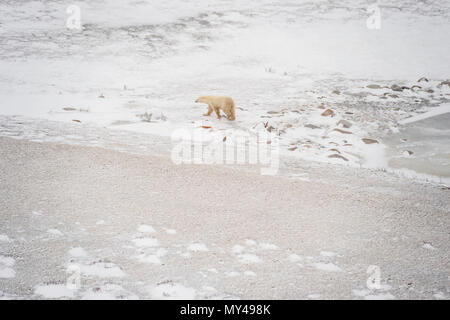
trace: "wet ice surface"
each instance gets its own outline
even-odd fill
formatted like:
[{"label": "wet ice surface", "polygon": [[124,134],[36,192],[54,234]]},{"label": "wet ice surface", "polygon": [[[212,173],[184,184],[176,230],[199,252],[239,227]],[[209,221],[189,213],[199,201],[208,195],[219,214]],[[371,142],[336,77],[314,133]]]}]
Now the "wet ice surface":
[{"label": "wet ice surface", "polygon": [[[229,130],[269,128],[279,134],[282,153],[308,160],[321,161],[358,167],[406,169],[414,170],[435,181],[448,173],[448,165],[441,161],[450,153],[447,141],[430,135],[432,149],[422,154],[420,149],[406,161],[396,161],[398,154],[385,149],[384,139],[404,131],[398,121],[440,106],[450,100],[450,86],[444,82],[450,73],[447,57],[450,9],[448,3],[432,1],[405,1],[400,5],[395,1],[381,1],[381,30],[370,30],[365,26],[368,15],[366,1],[345,1],[338,4],[331,1],[251,1],[244,3],[236,1],[198,1],[189,2],[169,1],[164,3],[109,1],[80,1],[82,30],[66,29],[67,5],[64,1],[8,1],[1,4],[2,27],[0,31],[0,96],[2,100],[2,114],[23,116],[68,122],[75,120],[111,129],[119,129],[168,137],[177,129],[190,127],[200,119],[215,133]],[[235,123],[202,116],[207,107],[193,102],[200,94],[221,94],[233,96],[238,108]],[[419,157],[426,157],[434,170],[415,161]],[[429,119],[427,126],[433,130],[440,120]],[[369,145],[363,142],[363,137],[379,141]],[[321,115],[327,108],[334,112],[329,117]],[[403,144],[396,144],[399,154],[404,154]],[[406,132],[411,144],[417,135]]]}]

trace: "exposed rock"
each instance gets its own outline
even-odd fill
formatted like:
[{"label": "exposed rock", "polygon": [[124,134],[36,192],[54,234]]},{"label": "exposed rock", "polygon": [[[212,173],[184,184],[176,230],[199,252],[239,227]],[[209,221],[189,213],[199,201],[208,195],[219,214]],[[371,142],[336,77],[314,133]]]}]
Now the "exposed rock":
[{"label": "exposed rock", "polygon": [[75,111],[78,109],[71,107],[64,107],[63,110],[68,111]]},{"label": "exposed rock", "polygon": [[318,129],[321,127],[317,126],[316,126],[312,124],[307,124],[303,127],[306,127],[312,129]]},{"label": "exposed rock", "polygon": [[379,89],[383,88],[379,85],[375,84],[374,84],[367,85],[367,88],[374,89]]},{"label": "exposed rock", "polygon": [[340,93],[340,91],[338,90],[333,90],[332,93],[335,94],[339,95]]},{"label": "exposed rock", "polygon": [[289,151],[294,151],[298,148],[296,146],[294,147],[288,148]]},{"label": "exposed rock", "polygon": [[447,81],[443,81],[438,85],[441,86],[446,85],[450,86],[450,80],[445,80]]},{"label": "exposed rock", "polygon": [[378,141],[373,139],[366,138],[362,138],[362,141],[366,144],[371,144],[378,143]]},{"label": "exposed rock", "polygon": [[144,114],[139,114],[135,116],[139,117],[143,122],[151,122],[152,117],[152,113],[149,113],[145,112]]},{"label": "exposed rock", "polygon": [[337,158],[341,159],[345,161],[347,161],[349,160],[341,155],[337,154],[333,154],[328,156],[330,158]]},{"label": "exposed rock", "polygon": [[307,148],[311,148],[312,146],[308,144],[305,144],[304,147]]},{"label": "exposed rock", "polygon": [[268,114],[279,114],[282,112],[278,111],[267,111]]},{"label": "exposed rock", "polygon": [[425,91],[428,93],[434,93],[434,90],[433,89],[429,89]]},{"label": "exposed rock", "polygon": [[342,146],[352,146],[352,144],[349,144],[347,143]]},{"label": "exposed rock", "polygon": [[337,125],[341,125],[345,128],[350,128],[352,125],[353,124],[348,121],[343,119],[341,120],[337,123]]},{"label": "exposed rock", "polygon": [[410,88],[413,90],[417,88],[418,89],[422,89],[422,87],[418,85],[414,85]]},{"label": "exposed rock", "polygon": [[396,91],[401,91],[403,90],[402,87],[401,87],[398,85],[394,84],[391,86],[391,90]]},{"label": "exposed rock", "polygon": [[325,105],[324,107],[323,103],[317,107],[320,109],[325,109]]},{"label": "exposed rock", "polygon": [[326,109],[321,115],[322,116],[329,116],[333,117],[334,115],[334,111],[330,109]]},{"label": "exposed rock", "polygon": [[349,114],[350,115],[355,114],[352,112],[345,112],[345,114]]},{"label": "exposed rock", "polygon": [[403,155],[408,156],[412,155],[413,153],[413,152],[409,150],[405,150],[403,153]]},{"label": "exposed rock", "polygon": [[430,81],[425,77],[421,77],[417,82],[422,82],[422,81],[426,82]]},{"label": "exposed rock", "polygon": [[343,134],[352,134],[352,132],[344,130],[337,128],[333,129],[333,131],[335,131],[339,132]]},{"label": "exposed rock", "polygon": [[388,95],[392,98],[399,98],[399,96],[395,94]]},{"label": "exposed rock", "polygon": [[410,87],[404,86],[400,87],[403,89],[401,90],[410,90]]},{"label": "exposed rock", "polygon": [[333,148],[329,150],[332,151],[336,152],[340,154],[340,151],[337,149]]}]

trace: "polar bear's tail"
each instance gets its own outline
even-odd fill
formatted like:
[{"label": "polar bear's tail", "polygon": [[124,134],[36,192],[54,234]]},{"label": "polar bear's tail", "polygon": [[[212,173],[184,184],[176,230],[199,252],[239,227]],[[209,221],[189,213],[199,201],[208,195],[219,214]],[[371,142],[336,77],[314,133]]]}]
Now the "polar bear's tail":
[{"label": "polar bear's tail", "polygon": [[235,120],[235,105],[233,100],[231,103],[230,118],[230,120]]}]

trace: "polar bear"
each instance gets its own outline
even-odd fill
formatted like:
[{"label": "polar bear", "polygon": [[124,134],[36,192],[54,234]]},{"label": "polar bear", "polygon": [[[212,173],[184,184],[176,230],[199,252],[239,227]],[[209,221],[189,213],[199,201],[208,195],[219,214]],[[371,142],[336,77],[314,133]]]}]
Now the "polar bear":
[{"label": "polar bear", "polygon": [[216,113],[219,120],[221,117],[220,112],[220,108],[226,115],[228,120],[235,120],[235,106],[234,102],[231,97],[223,96],[201,96],[194,102],[199,103],[203,103],[208,104],[208,112],[203,116],[210,116],[214,109]]}]

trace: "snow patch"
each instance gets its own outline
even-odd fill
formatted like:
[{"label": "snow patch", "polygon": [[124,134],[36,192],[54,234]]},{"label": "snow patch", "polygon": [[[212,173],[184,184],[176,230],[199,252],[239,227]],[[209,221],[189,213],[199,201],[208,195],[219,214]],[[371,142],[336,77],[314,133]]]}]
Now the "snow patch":
[{"label": "snow patch", "polygon": [[62,284],[50,284],[48,285],[40,285],[35,288],[34,293],[37,295],[44,296],[42,297],[50,299],[67,298],[73,298],[74,296],[74,291],[67,288],[67,286]]},{"label": "snow patch", "polygon": [[201,251],[206,252],[204,251],[209,251],[205,244],[201,243],[194,243],[187,246],[187,250],[197,252]]},{"label": "snow patch", "polygon": [[320,270],[330,272],[339,272],[343,270],[336,265],[332,263],[326,263],[318,262],[316,263],[315,263],[310,264],[317,269]]},{"label": "snow patch", "polygon": [[155,233],[156,231],[152,226],[143,224],[138,227],[138,231],[142,233]]},{"label": "snow patch", "polygon": [[79,247],[75,247],[69,250],[69,254],[74,257],[86,257],[87,255],[87,253],[83,248]]},{"label": "snow patch", "polygon": [[11,242],[10,237],[9,239],[8,235],[4,234],[0,234],[0,242]]},{"label": "snow patch", "polygon": [[237,257],[239,261],[240,262],[246,264],[258,263],[262,262],[262,260],[261,258],[254,254],[250,254],[246,253],[247,254],[239,254]]},{"label": "snow patch", "polygon": [[63,234],[62,232],[57,229],[53,229],[55,228],[51,229],[48,229],[47,232],[48,233],[52,235],[58,236],[62,236]]},{"label": "snow patch", "polygon": [[137,238],[139,239],[134,239],[132,240],[135,245],[139,247],[155,247],[159,245],[159,243],[158,239],[154,238]]}]

